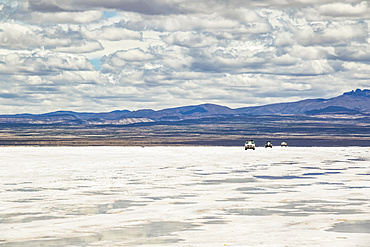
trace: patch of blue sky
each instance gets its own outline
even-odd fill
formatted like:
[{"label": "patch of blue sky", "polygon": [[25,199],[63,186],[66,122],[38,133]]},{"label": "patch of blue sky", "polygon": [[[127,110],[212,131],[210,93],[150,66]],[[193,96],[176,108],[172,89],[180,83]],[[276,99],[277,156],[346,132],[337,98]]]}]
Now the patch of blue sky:
[{"label": "patch of blue sky", "polygon": [[93,58],[95,59],[90,59],[91,64],[98,70],[101,70],[101,59],[99,58]]},{"label": "patch of blue sky", "polygon": [[1,0],[0,3],[9,4],[7,5],[13,6],[17,6],[21,3],[19,1],[9,0]]},{"label": "patch of blue sky", "polygon": [[104,11],[104,14],[105,18],[108,18],[106,19],[111,18],[117,16],[117,12],[115,11]]},{"label": "patch of blue sky", "polygon": [[7,0],[0,0],[0,5],[3,4],[13,7],[17,6],[19,4],[15,1]]}]

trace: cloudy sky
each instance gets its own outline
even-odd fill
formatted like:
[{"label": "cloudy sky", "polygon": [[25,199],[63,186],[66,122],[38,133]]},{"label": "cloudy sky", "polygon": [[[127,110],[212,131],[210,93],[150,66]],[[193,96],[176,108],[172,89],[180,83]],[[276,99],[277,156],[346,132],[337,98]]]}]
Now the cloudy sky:
[{"label": "cloudy sky", "polygon": [[59,110],[88,111],[110,111],[118,109],[136,110],[145,108],[160,109],[193,104],[210,103],[225,105],[233,108],[299,100],[309,98],[329,98],[357,88],[370,88],[370,39],[369,35],[370,13],[370,2],[359,0],[143,0],[5,0],[0,1],[0,114],[11,113],[41,113]]}]

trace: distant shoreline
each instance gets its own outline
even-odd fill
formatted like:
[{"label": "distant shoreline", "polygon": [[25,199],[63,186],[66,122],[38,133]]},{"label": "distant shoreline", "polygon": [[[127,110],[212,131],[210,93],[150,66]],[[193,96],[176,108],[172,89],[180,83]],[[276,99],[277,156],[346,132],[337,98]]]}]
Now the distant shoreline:
[{"label": "distant shoreline", "polygon": [[0,146],[243,146],[246,140],[253,139],[257,146],[264,146],[266,141],[272,141],[274,146],[280,146],[281,141],[287,142],[288,146],[306,147],[310,146],[333,147],[370,146],[370,118],[350,119],[328,119],[299,116],[255,116],[253,117],[211,118],[173,122],[168,122],[122,125],[70,125],[54,124],[48,125],[14,124],[0,124]]},{"label": "distant shoreline", "polygon": [[[66,139],[52,140],[42,139],[44,140],[36,139],[0,139],[0,146],[29,146],[48,147],[69,146],[73,147],[84,146],[125,146],[129,147],[142,146],[229,146],[231,147],[244,146],[244,140],[221,139],[217,140],[197,140],[177,141],[177,142],[169,140],[134,140],[136,141],[111,139],[102,140],[90,139]],[[264,147],[264,143],[268,140],[271,141],[274,147],[280,147],[280,143],[283,141],[287,142],[288,146],[297,147],[352,147],[361,146],[370,147],[370,140],[341,138],[334,139],[322,138],[315,139],[309,138],[254,138],[257,147]]]}]

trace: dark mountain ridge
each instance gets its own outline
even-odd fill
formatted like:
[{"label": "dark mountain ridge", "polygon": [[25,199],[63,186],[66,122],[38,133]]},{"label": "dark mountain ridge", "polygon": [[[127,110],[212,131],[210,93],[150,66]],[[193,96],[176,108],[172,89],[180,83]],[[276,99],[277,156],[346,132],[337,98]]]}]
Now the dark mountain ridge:
[{"label": "dark mountain ridge", "polygon": [[[300,114],[311,115],[313,111],[316,114],[323,113],[344,114],[348,113],[353,115],[353,111],[357,111],[360,114],[370,115],[370,90],[365,89],[365,90],[358,89],[355,91],[347,92],[340,96],[329,99],[309,99],[296,102],[282,103],[272,104],[263,106],[255,107],[248,107],[236,109],[239,114],[246,115],[260,115],[293,114]],[[334,107],[341,107],[339,112],[336,110],[340,108],[332,108]]]},{"label": "dark mountain ridge", "polygon": [[16,123],[39,124],[106,124],[121,125],[145,122],[172,121],[180,121],[190,119],[197,119],[221,117],[228,117],[258,115],[318,115],[337,114],[352,115],[356,114],[361,115],[370,115],[370,90],[366,89],[364,90],[358,89],[330,99],[309,99],[295,102],[285,103],[280,103],[254,107],[245,107],[236,109],[232,109],[228,107],[212,104],[205,104],[179,107],[160,110],[156,111],[150,109],[146,109],[134,111],[124,110],[118,110],[110,112],[97,113],[93,113],[66,111],[59,111],[42,114],[28,114],[0,115],[0,123]]}]

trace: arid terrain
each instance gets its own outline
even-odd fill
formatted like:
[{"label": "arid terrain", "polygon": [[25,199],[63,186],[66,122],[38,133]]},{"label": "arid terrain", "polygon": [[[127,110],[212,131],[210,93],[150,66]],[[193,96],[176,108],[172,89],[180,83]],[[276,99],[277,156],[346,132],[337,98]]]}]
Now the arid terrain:
[{"label": "arid terrain", "polygon": [[243,145],[246,139],[255,139],[257,146],[262,146],[266,140],[271,140],[274,145],[280,145],[280,141],[286,141],[291,146],[370,146],[370,117],[364,116],[319,115],[321,116],[238,116],[214,118],[192,119],[180,121],[165,121],[119,125],[83,124],[75,125],[53,124],[0,124],[0,145],[65,146],[87,146],[91,145],[124,146],[182,145],[204,145],[237,146]]}]

